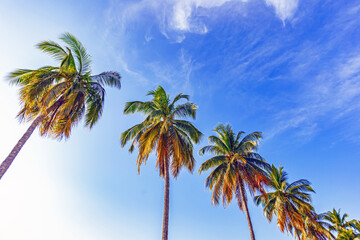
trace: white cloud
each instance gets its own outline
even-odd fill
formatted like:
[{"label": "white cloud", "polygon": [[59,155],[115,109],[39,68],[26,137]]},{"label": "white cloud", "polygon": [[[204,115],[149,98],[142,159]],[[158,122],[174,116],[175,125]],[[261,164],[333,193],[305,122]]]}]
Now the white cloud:
[{"label": "white cloud", "polygon": [[182,2],[177,2],[173,8],[173,15],[171,23],[170,23],[173,28],[176,29],[183,31],[189,31],[190,29],[189,19],[191,14],[192,8],[191,3],[188,1],[180,1]]},{"label": "white cloud", "polygon": [[[171,16],[170,27],[176,30],[183,31],[198,33],[206,33],[207,31],[205,24],[194,21],[195,16],[194,12],[199,8],[212,9],[210,8],[220,7],[228,2],[247,2],[251,0],[182,0],[180,1],[173,1],[172,4],[174,4],[173,9]],[[298,6],[298,0],[265,0],[266,4],[270,6],[274,7],[276,14],[283,22],[292,18],[295,13]]]},{"label": "white cloud", "polygon": [[205,25],[202,23],[195,22],[193,18],[195,17],[193,13],[196,12],[196,8],[207,8],[207,9],[221,6],[227,2],[229,2],[232,0],[212,0],[208,1],[200,0],[185,0],[181,1],[175,1],[173,8],[172,13],[170,13],[170,27],[175,30],[191,32],[200,33],[205,33],[208,31]]},{"label": "white cloud", "polygon": [[351,77],[357,74],[359,74],[360,64],[360,53],[359,55],[352,58],[345,63],[340,66],[339,75],[340,79],[341,77],[342,79]]},{"label": "white cloud", "polygon": [[298,6],[298,0],[265,0],[267,5],[269,6],[273,6],[275,9],[276,14],[283,22],[292,18]]},{"label": "white cloud", "polygon": [[[211,12],[210,11],[221,7],[225,4],[231,2],[237,4],[249,2],[253,0],[167,0],[163,1],[147,0],[143,0],[136,3],[132,3],[127,5],[118,1],[113,1],[109,9],[108,15],[108,19],[121,24],[122,28],[126,28],[127,21],[134,21],[145,13],[150,13],[154,14],[158,22],[162,34],[169,39],[179,42],[183,41],[185,38],[184,34],[187,33],[206,34],[209,30],[204,21],[203,16],[199,12],[203,14],[206,12],[206,17],[211,17]],[[277,16],[284,22],[287,20],[291,20],[295,13],[298,5],[298,0],[264,0],[264,3],[269,6],[273,7]]]}]

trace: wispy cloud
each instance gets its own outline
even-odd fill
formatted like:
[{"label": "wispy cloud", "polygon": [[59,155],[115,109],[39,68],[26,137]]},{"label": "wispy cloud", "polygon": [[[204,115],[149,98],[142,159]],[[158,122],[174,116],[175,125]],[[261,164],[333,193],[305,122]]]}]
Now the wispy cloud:
[{"label": "wispy cloud", "polygon": [[155,77],[154,81],[158,84],[165,84],[171,86],[170,91],[173,90],[185,92],[188,94],[192,95],[194,91],[190,78],[193,71],[198,69],[201,66],[195,62],[190,54],[187,53],[184,49],[180,49],[180,51],[175,63],[169,64],[164,63],[156,61],[151,62],[146,64],[146,68],[150,74]]},{"label": "wispy cloud", "polygon": [[[148,0],[144,0],[134,3],[123,3],[113,0],[108,12],[108,19],[112,21],[116,22],[125,28],[127,23],[138,20],[146,13],[147,14],[151,13],[156,20],[162,34],[169,39],[176,42],[182,42],[185,38],[185,33],[206,34],[209,30],[206,23],[206,19],[211,17],[211,11],[220,11],[221,7],[228,3],[237,4],[244,4],[254,0],[168,0],[162,1]],[[298,6],[298,0],[264,0],[264,3],[275,10],[276,16],[278,17],[284,22],[292,19]]]},{"label": "wispy cloud", "polygon": [[[321,39],[311,43],[305,43],[289,53],[289,60],[294,64],[291,68],[291,76],[299,79],[298,85],[301,90],[293,99],[295,106],[289,109],[283,109],[273,117],[277,123],[268,132],[268,138],[284,132],[291,129],[297,129],[298,135],[304,135],[311,136],[318,131],[322,130],[325,124],[343,119],[352,115],[357,116],[360,114],[360,46],[348,46],[349,43],[343,41],[359,26],[359,22],[355,19],[360,7],[351,5],[342,9],[331,19],[334,19],[321,29],[321,35],[329,40]],[[344,50],[336,52],[340,48]],[[333,56],[328,54],[333,52]]]},{"label": "wispy cloud", "polygon": [[318,131],[322,130],[322,125],[339,120],[355,112],[360,114],[360,50],[356,52],[337,60],[332,71],[327,68],[317,74],[313,80],[306,83],[303,87],[303,93],[297,96],[298,100],[295,107],[290,109],[285,109],[277,113],[274,118],[278,123],[268,131],[267,137],[271,138],[290,129],[298,129],[297,134],[303,136],[311,136]]}]

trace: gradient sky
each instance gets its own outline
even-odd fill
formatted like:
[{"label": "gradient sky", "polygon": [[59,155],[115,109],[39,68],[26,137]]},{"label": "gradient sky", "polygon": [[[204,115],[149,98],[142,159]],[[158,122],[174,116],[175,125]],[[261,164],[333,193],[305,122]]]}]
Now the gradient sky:
[{"label": "gradient sky", "polygon": [[[137,176],[136,155],[120,147],[119,134],[144,118],[141,114],[125,117],[122,113],[125,101],[149,99],[144,94],[160,84],[173,96],[180,92],[187,93],[199,107],[195,124],[207,137],[218,122],[230,122],[237,131],[261,131],[265,134],[258,151],[271,163],[284,166],[292,182],[303,177],[310,180],[317,193],[313,195],[313,203],[319,213],[339,207],[353,218],[360,219],[360,123],[360,1],[280,0],[185,0],[100,1],[0,0],[0,110],[2,114],[0,128],[0,156],[4,159],[30,124],[19,124],[15,117],[19,108],[16,88],[5,81],[6,74],[16,68],[34,68],[55,63],[50,57],[35,49],[34,45],[43,40],[56,40],[61,33],[68,31],[79,38],[92,56],[94,73],[110,70],[120,71],[122,78],[122,90],[107,89],[104,114],[92,131],[80,126],[74,129],[68,142],[42,138],[35,132],[20,153],[0,183],[0,238],[6,240],[41,240],[46,239],[101,240],[155,240],[161,237],[163,201],[163,181],[155,170],[154,157],[141,170],[141,174]],[[246,219],[235,203],[225,209],[221,206],[213,207],[210,202],[211,192],[204,188],[205,173],[200,176],[183,171],[177,180],[171,180],[169,240],[181,240],[250,239]],[[262,209],[249,202],[250,211],[257,238],[271,240],[293,239],[277,230],[275,223],[269,224],[262,214]],[[210,156],[198,157],[197,150],[208,143],[206,137],[196,146],[197,167]]]}]

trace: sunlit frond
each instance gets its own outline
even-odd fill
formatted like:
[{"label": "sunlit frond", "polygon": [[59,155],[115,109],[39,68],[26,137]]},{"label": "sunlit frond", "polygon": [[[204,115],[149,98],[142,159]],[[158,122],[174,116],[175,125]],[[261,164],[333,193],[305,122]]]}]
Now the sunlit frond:
[{"label": "sunlit frond", "polygon": [[67,53],[60,45],[53,41],[42,41],[36,45],[40,50],[51,55],[52,56],[57,60],[62,61],[67,55]]},{"label": "sunlit frond", "polygon": [[132,102],[128,102],[125,104],[124,113],[125,114],[132,114],[136,112],[141,112],[145,114],[150,114],[157,110],[155,106],[152,102],[144,102],[138,101],[134,101]]},{"label": "sunlit frond", "polygon": [[75,54],[77,61],[77,67],[80,75],[81,74],[89,74],[90,72],[91,58],[89,54],[87,52],[85,48],[82,44],[76,37],[69,33],[65,33],[61,35],[60,39],[64,41],[71,49]]}]

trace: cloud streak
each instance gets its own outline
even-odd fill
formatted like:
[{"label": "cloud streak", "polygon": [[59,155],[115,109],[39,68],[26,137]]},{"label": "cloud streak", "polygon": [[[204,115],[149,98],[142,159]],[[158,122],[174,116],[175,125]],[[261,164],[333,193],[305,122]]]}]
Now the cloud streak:
[{"label": "cloud streak", "polygon": [[[144,13],[148,13],[151,12],[157,21],[157,23],[162,34],[169,39],[173,40],[176,42],[182,42],[185,38],[186,33],[204,34],[208,33],[209,30],[206,23],[206,18],[211,18],[212,11],[221,11],[221,7],[229,3],[241,5],[255,0],[167,0],[163,1],[147,0],[143,0],[139,2],[128,4],[113,0],[108,12],[108,20],[118,22],[124,29],[129,21],[135,21],[142,17]],[[298,0],[263,0],[263,3],[275,10],[276,16],[284,22],[292,19],[298,6]]]},{"label": "cloud streak", "polygon": [[[289,59],[294,65],[291,69],[291,76],[295,76],[303,81],[299,86],[301,86],[301,91],[296,97],[296,106],[290,109],[284,109],[273,117],[278,123],[269,130],[268,139],[291,129],[297,129],[298,135],[304,135],[311,136],[318,131],[322,130],[327,124],[347,118],[353,118],[357,122],[357,117],[360,113],[360,45],[354,46],[349,45],[352,41],[347,41],[347,36],[353,33],[354,29],[358,29],[359,25],[356,16],[360,9],[351,5],[340,10],[331,21],[321,29],[321,35],[329,40],[320,39],[316,42],[306,43],[289,53],[290,57]],[[327,54],[335,51],[334,55]],[[344,131],[349,132],[348,126]],[[354,131],[360,130],[357,126]],[[336,52],[340,48],[341,52]]]}]

